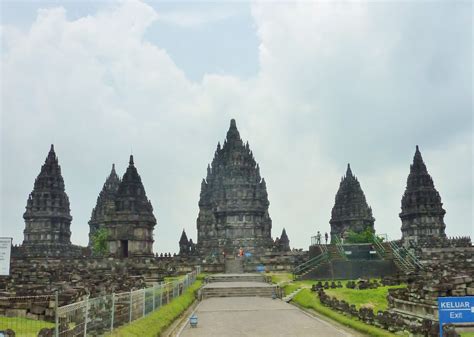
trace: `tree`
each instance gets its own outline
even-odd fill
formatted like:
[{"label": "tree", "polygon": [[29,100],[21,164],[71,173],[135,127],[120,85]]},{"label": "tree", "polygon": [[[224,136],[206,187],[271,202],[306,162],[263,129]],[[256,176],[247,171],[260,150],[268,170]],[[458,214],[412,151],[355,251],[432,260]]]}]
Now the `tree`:
[{"label": "tree", "polygon": [[108,233],[107,229],[103,228],[100,228],[93,234],[92,239],[92,250],[95,255],[105,255],[107,251],[107,245]]},{"label": "tree", "polygon": [[371,228],[367,227],[364,231],[360,232],[355,232],[351,230],[348,232],[347,237],[345,241],[347,243],[373,243],[373,236],[375,233]]}]

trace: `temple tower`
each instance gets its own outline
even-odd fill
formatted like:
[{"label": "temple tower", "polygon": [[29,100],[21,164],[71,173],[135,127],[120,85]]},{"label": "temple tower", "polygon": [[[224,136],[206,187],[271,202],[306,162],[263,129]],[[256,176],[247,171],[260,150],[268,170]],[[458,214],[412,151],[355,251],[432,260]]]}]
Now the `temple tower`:
[{"label": "temple tower", "polygon": [[281,235],[277,243],[277,247],[278,251],[286,252],[291,250],[290,247],[289,239],[286,232],[285,228],[283,228]]},{"label": "temple tower", "polygon": [[141,256],[153,255],[153,232],[156,222],[152,206],[146,195],[145,190],[140,177],[134,164],[133,156],[130,156],[129,165],[121,180],[117,177],[113,166],[110,176],[106,182],[102,191],[98,198],[97,204],[92,213],[91,219],[89,223],[91,227],[91,231],[101,228],[105,228],[108,232],[107,242],[108,254],[118,257]]},{"label": "temple tower", "polygon": [[92,238],[95,233],[99,228],[103,227],[103,224],[107,221],[107,217],[114,209],[115,200],[118,190],[121,181],[115,170],[115,164],[113,164],[112,169],[110,174],[107,178],[99,195],[97,199],[96,207],[92,211],[91,218],[89,222],[90,229],[89,234],[89,247],[92,243]]},{"label": "temple tower", "polygon": [[272,247],[271,229],[272,223],[268,211],[269,204],[265,180],[261,178],[259,169],[247,142],[244,146],[236,126],[236,122],[232,118],[223,147],[218,143],[212,163],[207,169],[207,178],[202,180],[199,204],[200,211],[197,220],[198,241],[197,245],[199,253],[204,256],[213,255],[219,256],[224,251],[229,254],[233,254],[241,247],[247,252],[260,253]]},{"label": "temple tower", "polygon": [[25,223],[23,247],[30,251],[34,251],[41,255],[50,255],[61,254],[65,251],[70,251],[71,243],[71,235],[70,226],[72,219],[70,212],[70,206],[59,164],[52,144],[51,148],[38,176],[35,181],[33,191],[31,192],[27,201],[26,210],[23,216]]},{"label": "temple tower", "polygon": [[190,250],[189,243],[185,230],[183,229],[181,237],[179,241],[179,246],[180,250],[179,251],[179,255],[188,255]]},{"label": "temple tower", "polygon": [[330,221],[331,229],[331,241],[334,235],[336,235],[340,237],[349,231],[361,232],[369,228],[374,232],[374,224],[375,220],[372,214],[372,210],[368,205],[363,191],[358,180],[353,174],[348,163],[346,174],[341,180],[339,189],[335,198],[335,204],[332,210],[332,216]]},{"label": "temple tower", "polygon": [[435,187],[432,179],[428,172],[417,145],[416,150],[407,180],[406,189],[401,201],[401,208],[402,212],[399,215],[401,219],[402,223],[401,231],[404,244],[409,244],[409,242],[417,242],[418,238],[441,237],[446,237],[445,230],[444,216],[446,212],[442,206],[441,198]]}]

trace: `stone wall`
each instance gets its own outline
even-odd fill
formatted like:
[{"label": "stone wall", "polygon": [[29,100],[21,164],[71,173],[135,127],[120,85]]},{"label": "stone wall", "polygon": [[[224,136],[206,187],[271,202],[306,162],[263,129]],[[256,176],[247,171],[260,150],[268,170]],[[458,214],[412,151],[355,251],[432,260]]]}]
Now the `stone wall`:
[{"label": "stone wall", "polygon": [[474,247],[470,246],[469,247],[427,248],[421,248],[418,253],[419,258],[425,267],[418,274],[410,275],[407,281],[408,285],[406,289],[400,289],[390,290],[388,299],[390,311],[404,315],[435,320],[438,316],[437,309],[437,298],[448,296],[470,296],[474,295]]},{"label": "stone wall", "polygon": [[[408,331],[412,334],[420,336],[439,336],[439,323],[433,320],[411,317],[388,311],[379,311],[374,314],[373,309],[366,307],[356,308],[356,306],[343,300],[339,300],[326,294],[323,289],[318,289],[318,295],[322,304],[342,313],[353,317],[363,322],[389,331],[393,333],[399,333]],[[443,325],[443,336],[448,337],[459,337],[452,326]]]}]

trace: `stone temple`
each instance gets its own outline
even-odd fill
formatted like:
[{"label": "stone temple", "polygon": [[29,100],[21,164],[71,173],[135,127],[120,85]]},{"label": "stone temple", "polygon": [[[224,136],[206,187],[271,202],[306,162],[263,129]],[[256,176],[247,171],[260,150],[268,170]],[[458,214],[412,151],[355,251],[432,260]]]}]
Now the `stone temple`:
[{"label": "stone temple", "polygon": [[89,248],[92,244],[92,238],[94,235],[101,227],[106,221],[107,214],[113,212],[115,205],[115,200],[118,190],[121,181],[115,170],[115,165],[113,164],[111,172],[103,186],[102,190],[99,195],[97,199],[96,207],[94,207],[89,224],[90,228],[89,235]]},{"label": "stone temple", "polygon": [[202,180],[197,223],[198,236],[197,247],[200,256],[219,255],[223,253],[234,254],[241,248],[255,254],[260,254],[273,247],[273,241],[271,237],[272,222],[268,212],[269,204],[265,180],[261,178],[259,168],[247,143],[242,142],[234,119],[232,119],[222,149],[219,143],[211,166],[207,167],[207,178]]},{"label": "stone temple", "polygon": [[374,225],[375,219],[372,214],[372,209],[368,205],[363,191],[358,180],[353,174],[348,163],[346,174],[341,180],[339,189],[335,198],[335,203],[331,213],[332,215],[330,220],[331,230],[331,240],[336,234],[339,238],[349,231],[361,232],[369,228],[374,232]]},{"label": "stone temple", "polygon": [[65,191],[65,186],[58,160],[54,150],[54,146],[51,144],[51,148],[38,176],[35,181],[33,190],[30,194],[27,201],[26,210],[23,216],[25,223],[23,249],[30,254],[35,255],[70,255],[76,253],[71,243],[71,232],[70,227],[72,219],[70,212],[70,208],[69,199]]},{"label": "stone temple", "polygon": [[402,222],[402,239],[405,245],[411,242],[416,243],[420,238],[439,237],[446,237],[445,230],[444,216],[446,212],[442,206],[441,198],[435,187],[432,179],[428,172],[417,145],[416,150],[407,180],[406,189],[401,202],[401,208],[402,212],[399,215]]},{"label": "stone temple", "polygon": [[107,243],[109,255],[121,257],[138,256],[151,256],[153,253],[153,232],[156,222],[152,206],[146,195],[145,190],[140,177],[134,164],[133,156],[130,156],[129,166],[121,180],[117,176],[113,167],[110,175],[107,179],[97,201],[96,207],[93,209],[91,219],[89,222],[90,228],[90,237],[92,237],[94,232],[100,228],[105,228],[108,233]]}]

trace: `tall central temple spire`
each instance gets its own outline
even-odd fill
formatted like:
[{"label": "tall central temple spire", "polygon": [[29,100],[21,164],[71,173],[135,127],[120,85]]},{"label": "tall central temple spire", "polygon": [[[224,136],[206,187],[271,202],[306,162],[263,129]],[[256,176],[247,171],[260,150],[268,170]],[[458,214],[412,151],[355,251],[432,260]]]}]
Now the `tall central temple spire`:
[{"label": "tall central temple spire", "polygon": [[198,250],[202,255],[219,254],[224,250],[232,254],[241,247],[248,251],[256,252],[272,246],[271,231],[272,224],[268,211],[269,204],[265,181],[260,176],[260,170],[248,145],[244,145],[242,141],[234,119],[232,119],[223,146],[218,143],[211,166],[208,166],[206,179],[202,180],[199,205],[200,209],[197,221],[198,237]]}]

